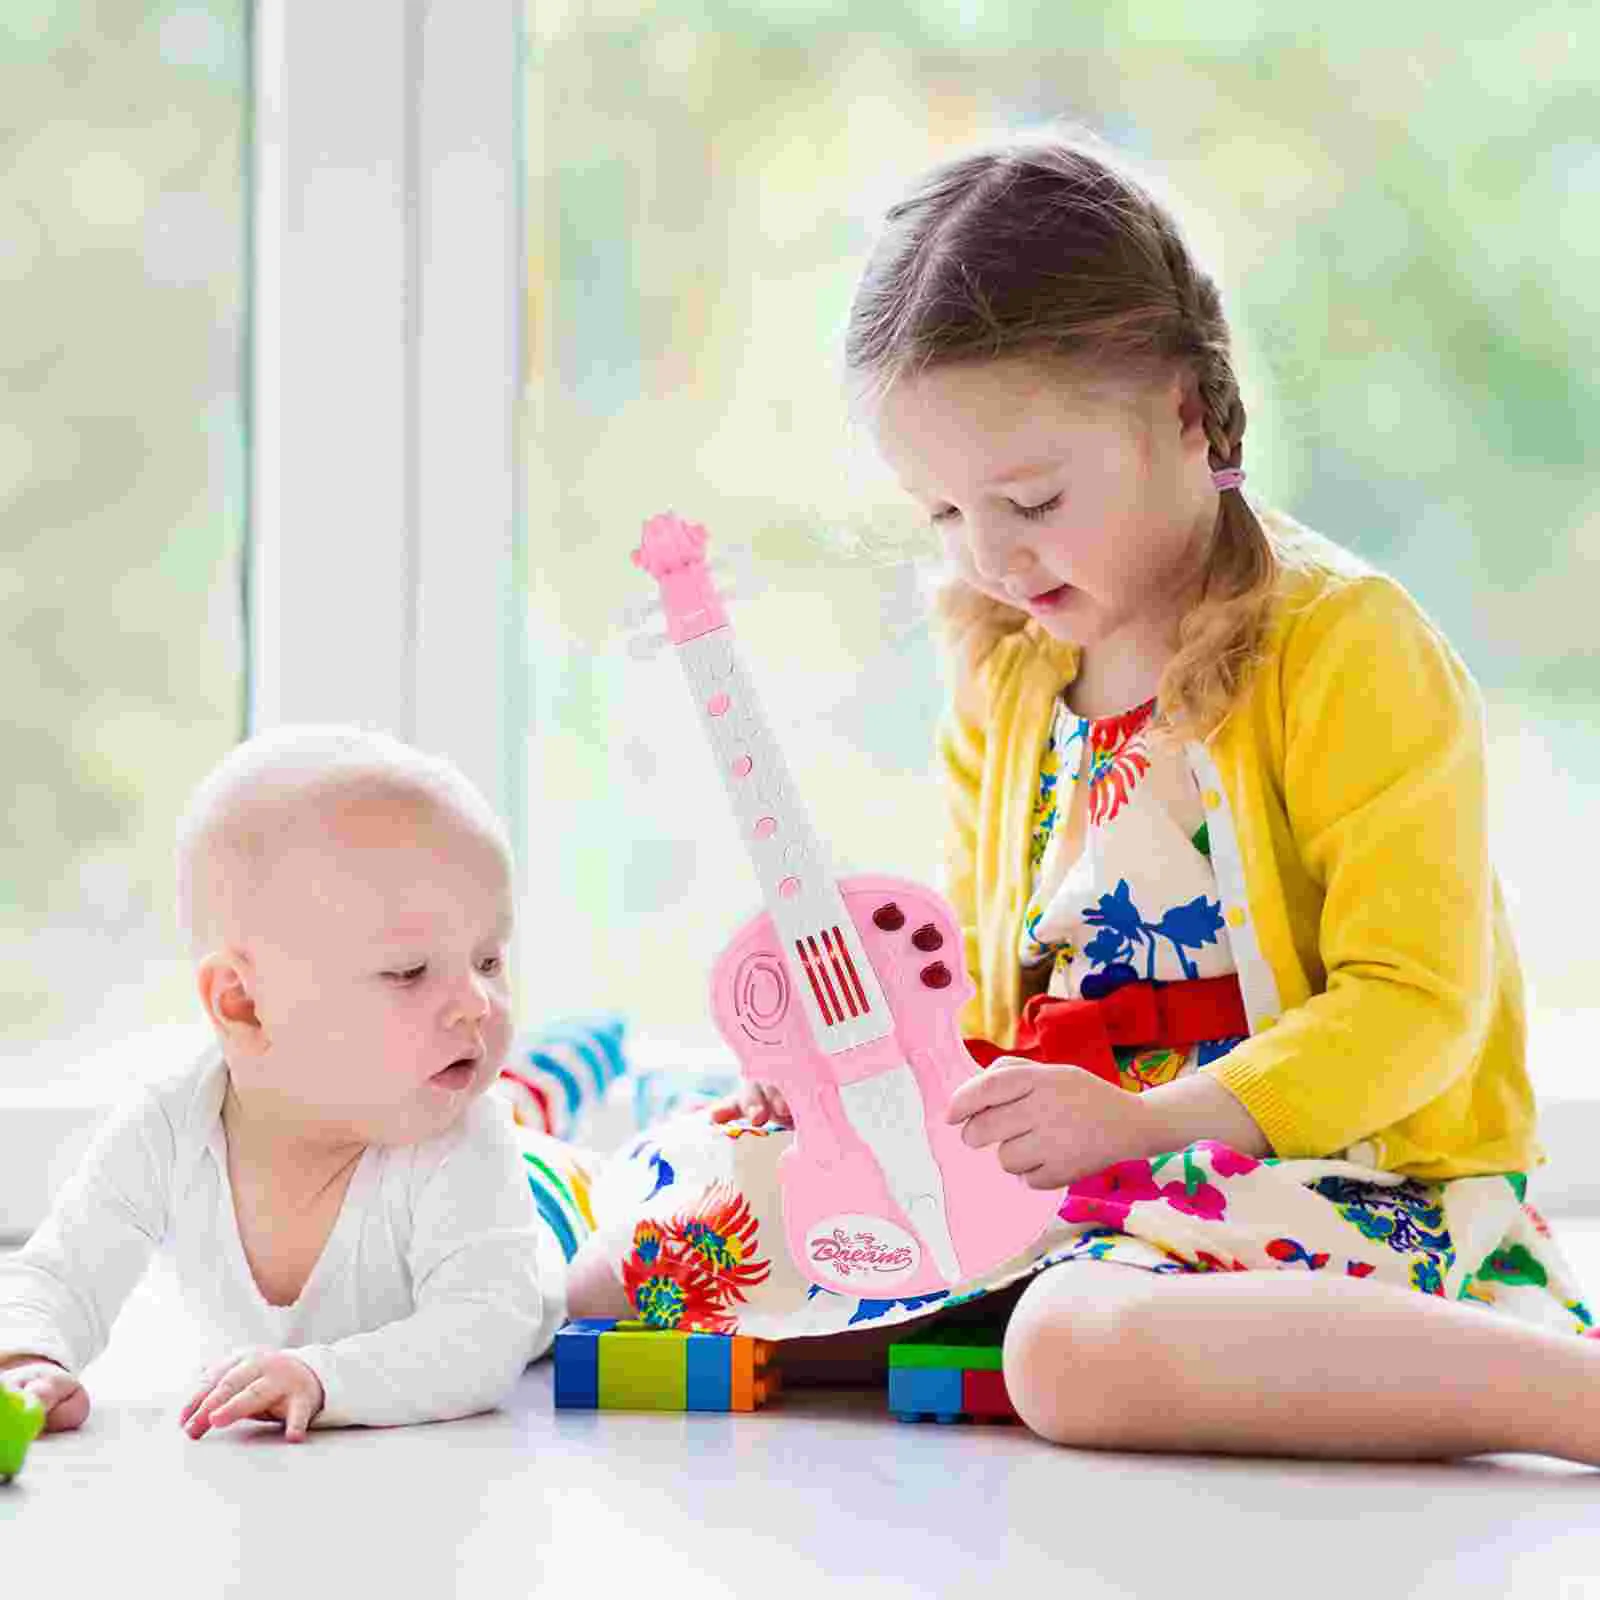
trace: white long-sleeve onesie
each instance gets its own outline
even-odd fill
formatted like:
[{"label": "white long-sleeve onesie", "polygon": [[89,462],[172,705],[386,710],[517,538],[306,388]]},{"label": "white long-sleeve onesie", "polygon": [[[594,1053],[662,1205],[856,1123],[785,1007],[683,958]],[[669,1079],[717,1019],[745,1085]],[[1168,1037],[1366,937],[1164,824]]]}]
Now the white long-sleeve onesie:
[{"label": "white long-sleeve onesie", "polygon": [[108,1118],[42,1224],[21,1251],[0,1259],[0,1354],[38,1353],[77,1373],[105,1348],[116,1315],[158,1247],[171,1257],[187,1305],[207,1326],[213,1355],[252,1345],[287,1350],[317,1373],[326,1399],[314,1425],[390,1425],[458,1417],[490,1408],[502,1400],[526,1365],[546,1351],[565,1316],[565,1259],[557,1238],[538,1214],[505,1105],[491,1095],[478,1096],[451,1131],[416,1145],[365,1149],[319,1260],[297,1301],[287,1307],[268,1305],[251,1274],[237,1228],[221,1114],[228,1068],[214,1049],[193,1066],[156,1083]]}]

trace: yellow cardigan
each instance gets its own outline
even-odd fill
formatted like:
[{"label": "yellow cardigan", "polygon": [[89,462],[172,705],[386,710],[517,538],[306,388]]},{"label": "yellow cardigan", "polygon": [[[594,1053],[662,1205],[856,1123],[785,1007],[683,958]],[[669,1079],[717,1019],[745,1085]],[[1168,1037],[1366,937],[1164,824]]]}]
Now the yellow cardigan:
[{"label": "yellow cardigan", "polygon": [[[1464,664],[1401,585],[1313,535],[1319,552],[1307,566],[1285,571],[1262,659],[1229,717],[1207,741],[1185,747],[1207,811],[1212,858],[1252,1033],[1208,1070],[1240,1100],[1281,1158],[1335,1155],[1428,1179],[1530,1170],[1542,1162],[1525,1059],[1525,1018],[1520,969],[1487,845],[1485,744],[1481,700]],[[1057,694],[1076,675],[1077,653],[1031,623],[995,643],[942,720],[938,743],[950,804],[946,891],[966,932],[966,960],[978,990],[961,1019],[966,1032],[1011,1045],[1020,1006],[1019,934],[1030,888],[1029,843],[1038,769]]]}]

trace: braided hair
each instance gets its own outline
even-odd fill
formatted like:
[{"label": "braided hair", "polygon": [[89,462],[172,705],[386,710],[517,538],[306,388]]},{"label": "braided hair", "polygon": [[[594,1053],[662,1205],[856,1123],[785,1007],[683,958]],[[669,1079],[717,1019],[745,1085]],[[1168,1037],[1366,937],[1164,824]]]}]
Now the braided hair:
[{"label": "braided hair", "polygon": [[[1135,179],[1087,141],[1054,135],[999,144],[960,155],[927,174],[911,195],[891,208],[851,306],[845,346],[845,368],[869,404],[899,380],[941,364],[1004,358],[1056,360],[1073,373],[1140,384],[1161,382],[1180,370],[1193,376],[1213,471],[1240,467],[1247,418],[1232,363],[1229,331],[1216,284],[1196,263],[1170,213]],[[1157,700],[1163,724],[1203,738],[1227,716],[1258,657],[1280,568],[1298,560],[1292,537],[1268,532],[1237,487],[1222,491],[1199,600],[1181,624],[1178,650],[1163,674]],[[1026,614],[955,584],[941,597],[940,612],[962,661],[973,667],[1001,636],[1025,625]]]}]

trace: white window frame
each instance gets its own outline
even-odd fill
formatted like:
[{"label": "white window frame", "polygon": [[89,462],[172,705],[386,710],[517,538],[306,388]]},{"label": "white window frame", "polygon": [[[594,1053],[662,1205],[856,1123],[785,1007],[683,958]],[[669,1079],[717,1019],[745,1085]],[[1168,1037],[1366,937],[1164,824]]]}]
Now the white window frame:
[{"label": "white window frame", "polygon": [[251,731],[299,720],[370,722],[457,761],[521,835],[527,708],[522,588],[516,555],[521,521],[520,431],[525,269],[520,93],[523,66],[521,0],[341,0],[337,6],[258,0],[255,11],[251,440]]}]

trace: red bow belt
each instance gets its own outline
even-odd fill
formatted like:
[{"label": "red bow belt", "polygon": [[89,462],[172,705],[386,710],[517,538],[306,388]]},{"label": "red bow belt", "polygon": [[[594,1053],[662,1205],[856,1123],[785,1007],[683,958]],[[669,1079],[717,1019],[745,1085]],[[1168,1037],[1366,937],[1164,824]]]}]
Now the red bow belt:
[{"label": "red bow belt", "polygon": [[1001,1054],[1037,1061],[1075,1065],[1117,1085],[1121,1082],[1112,1046],[1186,1048],[1201,1041],[1247,1036],[1250,1029],[1236,976],[1208,979],[1189,979],[1167,983],[1140,981],[1127,983],[1100,999],[1066,999],[1041,994],[1029,998],[1021,1012],[1015,1044],[1008,1051],[985,1039],[966,1039],[967,1048],[980,1067],[987,1067]]}]

